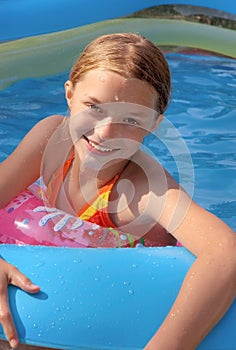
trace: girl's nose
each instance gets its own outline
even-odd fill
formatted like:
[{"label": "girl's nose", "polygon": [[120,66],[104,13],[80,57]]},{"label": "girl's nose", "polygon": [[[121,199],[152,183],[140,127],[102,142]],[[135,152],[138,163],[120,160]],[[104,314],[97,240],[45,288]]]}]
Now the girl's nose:
[{"label": "girl's nose", "polygon": [[119,124],[115,123],[112,117],[106,117],[96,123],[95,127],[95,131],[101,140],[112,139],[117,138],[115,137],[120,137],[122,136],[120,130]]}]

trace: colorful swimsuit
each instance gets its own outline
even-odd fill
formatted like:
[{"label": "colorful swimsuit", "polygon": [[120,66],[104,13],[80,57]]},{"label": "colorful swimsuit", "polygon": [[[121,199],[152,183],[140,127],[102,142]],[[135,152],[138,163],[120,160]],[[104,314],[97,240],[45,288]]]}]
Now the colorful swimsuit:
[{"label": "colorful swimsuit", "polygon": [[[108,210],[108,206],[109,198],[111,191],[113,187],[117,181],[121,173],[115,175],[112,180],[111,180],[98,190],[98,192],[92,200],[90,205],[88,202],[76,215],[83,220],[91,222],[104,227],[108,227],[117,228],[112,222],[109,215]],[[46,195],[50,200],[50,205],[57,207],[56,206],[56,200],[58,196],[60,189],[61,185],[65,179],[66,176],[73,162],[75,156],[74,154],[64,163],[63,167],[59,168],[55,173],[52,178],[47,188]]]},{"label": "colorful swimsuit", "polygon": [[[118,229],[111,220],[108,212],[109,196],[121,173],[117,173],[111,180],[98,190],[98,192],[92,200],[90,204],[86,203],[84,207],[77,213],[77,216],[84,221],[88,221],[95,224],[105,228],[109,228],[113,234],[117,233],[116,229]],[[51,206],[56,207],[56,203],[59,192],[69,170],[73,162],[75,155],[74,154],[66,161],[65,161],[64,165],[57,170],[50,181],[46,190],[46,196],[49,200]],[[143,246],[156,246],[160,245],[163,246],[167,244],[158,244],[155,239],[151,238],[146,235],[139,239],[134,239],[132,235],[126,233],[124,236],[129,242],[128,246],[132,247]],[[175,243],[168,243],[171,245],[175,245]]]}]

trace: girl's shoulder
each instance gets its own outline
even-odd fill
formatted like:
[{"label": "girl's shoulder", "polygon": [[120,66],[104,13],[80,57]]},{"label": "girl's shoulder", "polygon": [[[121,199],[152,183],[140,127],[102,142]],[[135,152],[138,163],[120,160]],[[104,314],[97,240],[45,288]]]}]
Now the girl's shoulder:
[{"label": "girl's shoulder", "polygon": [[61,125],[61,124],[67,120],[67,117],[63,116],[64,115],[60,115],[54,114],[56,115],[50,115],[40,120],[36,125],[36,127],[42,127],[46,126],[50,128],[54,128],[54,129]]},{"label": "girl's shoulder", "polygon": [[134,206],[146,207],[148,206],[151,211],[156,206],[158,201],[168,197],[171,201],[174,193],[174,199],[181,190],[180,186],[170,173],[155,159],[145,153],[141,152],[135,155],[130,161],[124,172],[121,175],[116,187],[119,186],[119,192],[126,200],[126,202]]},{"label": "girl's shoulder", "polygon": [[36,141],[42,142],[44,144],[48,141],[58,127],[63,124],[65,117],[60,115],[52,115],[44,118],[38,121],[32,128],[28,133],[26,136],[28,142],[32,139]]},{"label": "girl's shoulder", "polygon": [[125,170],[124,176],[132,181],[136,184],[140,182],[148,182],[150,186],[150,182],[154,181],[155,185],[160,182],[164,182],[172,186],[174,185],[179,186],[178,185],[172,176],[164,167],[159,161],[148,154],[140,150],[134,155],[130,161],[126,171]]}]

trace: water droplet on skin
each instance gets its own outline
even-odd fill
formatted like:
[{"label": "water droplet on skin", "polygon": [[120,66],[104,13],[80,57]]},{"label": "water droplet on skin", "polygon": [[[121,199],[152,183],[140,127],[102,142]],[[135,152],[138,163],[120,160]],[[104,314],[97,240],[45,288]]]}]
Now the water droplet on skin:
[{"label": "water droplet on skin", "polygon": [[195,277],[196,273],[197,272],[192,272],[190,276],[191,279]]},{"label": "water droplet on skin", "polygon": [[102,74],[99,76],[99,80],[102,82],[106,81],[105,80],[103,75]]}]

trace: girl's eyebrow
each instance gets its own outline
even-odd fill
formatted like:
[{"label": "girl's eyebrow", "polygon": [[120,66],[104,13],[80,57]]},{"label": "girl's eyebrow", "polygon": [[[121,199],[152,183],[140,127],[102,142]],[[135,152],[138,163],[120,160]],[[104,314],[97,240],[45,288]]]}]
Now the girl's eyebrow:
[{"label": "girl's eyebrow", "polygon": [[91,96],[87,96],[86,99],[90,101],[95,103],[96,104],[100,104],[103,102],[99,101],[96,97]]}]

